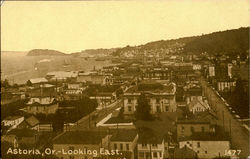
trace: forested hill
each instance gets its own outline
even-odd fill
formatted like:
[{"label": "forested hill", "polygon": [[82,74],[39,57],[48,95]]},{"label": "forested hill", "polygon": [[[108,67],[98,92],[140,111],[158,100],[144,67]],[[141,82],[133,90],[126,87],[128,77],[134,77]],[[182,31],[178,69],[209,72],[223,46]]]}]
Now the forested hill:
[{"label": "forested hill", "polygon": [[28,56],[65,56],[66,54],[59,51],[46,49],[34,49],[30,51],[29,51],[27,55]]},{"label": "forested hill", "polygon": [[246,53],[246,52],[249,48],[249,27],[247,28],[243,28],[218,32],[213,33],[197,37],[185,44],[185,51],[190,52],[204,52],[220,54],[225,54],[229,55],[231,54]]},{"label": "forested hill", "polygon": [[206,52],[210,54],[225,54],[230,55],[243,54],[241,53],[247,54],[247,50],[249,49],[249,27],[245,27],[247,28],[242,28],[236,29],[217,32],[206,34],[199,36],[186,37],[177,39],[165,40],[156,41],[148,43],[143,45],[137,46],[127,46],[123,48],[119,48],[114,54],[119,55],[127,51],[136,50],[140,52],[141,51],[159,49],[168,49],[183,48],[183,52],[186,53],[197,53]]}]

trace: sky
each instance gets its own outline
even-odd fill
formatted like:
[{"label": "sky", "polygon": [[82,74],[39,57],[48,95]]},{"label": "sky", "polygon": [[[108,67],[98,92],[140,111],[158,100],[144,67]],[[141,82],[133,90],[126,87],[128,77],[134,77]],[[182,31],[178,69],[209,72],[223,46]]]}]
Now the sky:
[{"label": "sky", "polygon": [[21,1],[5,1],[1,7],[1,51],[28,51],[32,49],[53,49],[67,53],[76,52],[87,49],[123,47],[127,45],[131,46],[144,44],[152,41],[161,40],[173,39],[181,37],[205,34],[213,32],[239,28],[242,27],[248,27],[250,22],[249,0],[159,0],[137,0],[121,1],[103,0],[101,1]]}]

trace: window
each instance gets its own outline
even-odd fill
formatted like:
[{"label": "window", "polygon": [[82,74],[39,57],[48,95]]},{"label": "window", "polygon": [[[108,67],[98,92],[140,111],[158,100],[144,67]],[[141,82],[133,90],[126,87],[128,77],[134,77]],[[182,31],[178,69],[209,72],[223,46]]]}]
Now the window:
[{"label": "window", "polygon": [[199,150],[196,152],[199,153]]},{"label": "window", "polygon": [[154,158],[157,158],[157,152],[154,152],[153,155]]},{"label": "window", "polygon": [[123,144],[120,144],[120,150],[123,150]]},{"label": "window", "polygon": [[185,128],[183,125],[181,128],[182,133],[183,131],[184,133]]},{"label": "window", "polygon": [[165,106],[165,111],[169,111],[169,106]]},{"label": "window", "polygon": [[129,150],[129,144],[126,144],[126,149]]},{"label": "window", "polygon": [[147,144],[142,144],[142,147],[147,147]]},{"label": "window", "polygon": [[199,149],[200,145],[200,142],[197,142],[197,146]]},{"label": "window", "polygon": [[157,147],[157,144],[152,144],[153,147]]},{"label": "window", "polygon": [[131,106],[128,106],[128,110],[129,112],[133,110],[132,109]]},{"label": "window", "polygon": [[205,151],[205,154],[207,154],[207,151]]},{"label": "window", "polygon": [[159,104],[160,103],[160,99],[158,98],[156,98],[156,103]]},{"label": "window", "polygon": [[114,149],[117,149],[117,144],[114,144]]},{"label": "window", "polygon": [[128,99],[128,103],[131,103],[131,99]]},{"label": "window", "polygon": [[159,152],[159,157],[163,157],[161,155],[161,152]]},{"label": "window", "polygon": [[205,131],[204,127],[201,127],[203,133]]},{"label": "window", "polygon": [[140,158],[144,158],[144,153],[143,152],[139,152],[139,156]]},{"label": "window", "polygon": [[191,126],[190,129],[193,134],[194,131],[194,127]]}]

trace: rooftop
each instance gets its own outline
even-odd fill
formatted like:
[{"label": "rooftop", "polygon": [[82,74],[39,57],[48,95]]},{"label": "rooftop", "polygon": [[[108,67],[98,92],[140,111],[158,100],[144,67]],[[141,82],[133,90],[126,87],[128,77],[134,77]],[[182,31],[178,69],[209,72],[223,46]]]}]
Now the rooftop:
[{"label": "rooftop", "polygon": [[184,148],[175,148],[174,154],[174,158],[179,159],[191,159],[196,158],[196,154],[195,151],[194,151],[191,149],[187,147],[182,147]]},{"label": "rooftop", "polygon": [[51,72],[47,73],[47,76],[51,76],[53,78],[58,79],[56,78],[60,79],[64,78],[77,77],[78,73],[75,71],[53,71],[55,72]]},{"label": "rooftop", "polygon": [[22,129],[13,129],[6,134],[9,135],[16,135],[18,137],[34,137],[37,132],[34,130],[26,128]]},{"label": "rooftop", "polygon": [[40,98],[30,98],[30,99],[27,104],[28,105],[38,104],[41,105],[48,105],[53,103],[57,100],[55,98],[47,97],[44,97]]},{"label": "rooftop", "polygon": [[137,134],[136,130],[118,130],[116,131],[112,134],[112,136],[110,140],[113,141],[129,142],[135,141],[134,140],[137,135]]},{"label": "rooftop", "polygon": [[25,122],[29,125],[33,127],[34,126],[39,124],[39,120],[33,116],[28,117],[30,118],[25,119]]},{"label": "rooftop", "polygon": [[200,105],[206,109],[210,109],[209,105],[201,99],[196,97],[188,104],[189,109],[192,109],[194,106],[199,105]]},{"label": "rooftop", "polygon": [[194,132],[191,136],[181,137],[180,136],[179,141],[191,141],[189,140],[196,141],[228,141],[230,140],[229,135],[228,133],[222,132],[215,133],[213,132]]},{"label": "rooftop", "polygon": [[14,120],[24,117],[22,116],[9,116],[4,119],[5,120]]},{"label": "rooftop", "polygon": [[45,78],[35,78],[28,80],[29,81],[33,84],[44,83],[48,82],[49,81]]},{"label": "rooftop", "polygon": [[68,131],[58,136],[53,140],[53,144],[100,144],[102,139],[107,135],[107,133],[103,131]]}]

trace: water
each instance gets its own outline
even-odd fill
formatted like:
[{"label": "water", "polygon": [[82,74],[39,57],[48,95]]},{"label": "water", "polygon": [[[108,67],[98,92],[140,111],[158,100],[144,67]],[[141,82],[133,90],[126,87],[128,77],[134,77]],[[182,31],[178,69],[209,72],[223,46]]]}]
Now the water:
[{"label": "water", "polygon": [[[27,80],[32,79],[30,78],[44,77],[48,72],[55,71],[88,71],[93,70],[94,66],[96,70],[97,69],[101,69],[104,66],[108,66],[113,65],[110,60],[102,61],[97,61],[93,58],[87,60],[84,58],[80,58],[69,56],[26,56],[27,53],[21,52],[1,52],[1,70],[2,74],[1,76],[1,80],[8,79],[11,84],[15,83],[19,84],[23,84],[27,82]],[[41,60],[46,62],[43,62],[37,63]],[[67,61],[67,63],[64,62]]]}]

